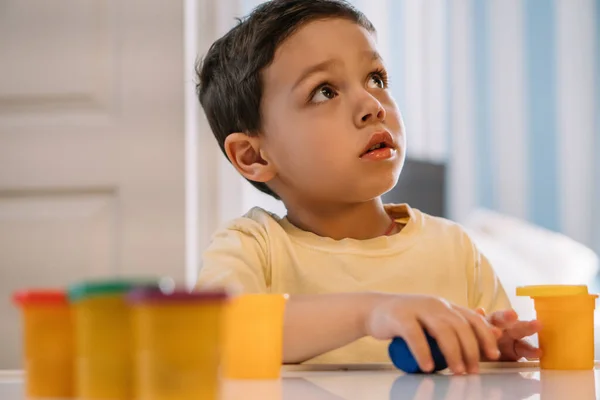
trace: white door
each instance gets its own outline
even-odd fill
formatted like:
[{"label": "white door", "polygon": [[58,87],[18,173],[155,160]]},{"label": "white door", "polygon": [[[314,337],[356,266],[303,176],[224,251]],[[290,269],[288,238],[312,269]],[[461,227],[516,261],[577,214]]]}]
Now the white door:
[{"label": "white door", "polygon": [[17,310],[10,304],[10,295],[18,288],[63,286],[83,278],[118,275],[169,275],[180,281],[184,278],[185,239],[184,210],[183,2],[158,0],[1,0],[0,8],[0,369],[20,367],[20,330]]}]

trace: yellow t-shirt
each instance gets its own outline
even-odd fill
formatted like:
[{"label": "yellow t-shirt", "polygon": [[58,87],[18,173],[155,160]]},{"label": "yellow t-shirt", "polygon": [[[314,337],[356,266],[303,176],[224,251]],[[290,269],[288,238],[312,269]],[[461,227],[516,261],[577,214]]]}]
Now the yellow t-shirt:
[{"label": "yellow t-shirt", "polygon": [[[259,208],[254,208],[243,217],[232,221],[215,235],[203,258],[199,276],[199,287],[224,286],[247,293],[321,294],[328,293],[373,291],[395,293],[427,294],[442,297],[453,303],[471,308],[482,307],[489,312],[510,307],[510,303],[502,286],[487,260],[477,249],[468,236],[459,225],[444,219],[428,215],[406,205],[389,205],[385,208],[395,220],[404,226],[398,234],[365,240],[324,238],[297,228],[285,218],[281,219]],[[389,361],[386,342],[367,337],[336,350],[324,354],[309,361],[315,363],[369,363]]]}]

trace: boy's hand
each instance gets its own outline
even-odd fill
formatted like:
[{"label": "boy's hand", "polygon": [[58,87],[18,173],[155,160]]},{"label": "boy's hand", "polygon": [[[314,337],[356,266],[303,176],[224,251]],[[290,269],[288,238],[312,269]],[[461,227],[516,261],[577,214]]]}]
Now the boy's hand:
[{"label": "boy's hand", "polygon": [[440,298],[422,295],[398,295],[376,305],[367,316],[366,323],[367,334],[377,339],[386,340],[401,336],[407,343],[421,370],[428,372],[433,370],[434,366],[431,354],[423,329],[436,340],[452,372],[459,374],[466,373],[477,373],[482,349],[485,357],[491,360],[499,359],[500,354],[497,342],[503,332],[499,329],[494,327],[481,315],[468,309],[451,304]]},{"label": "boy's hand", "polygon": [[[541,355],[541,350],[528,343],[528,342],[522,339],[539,332],[541,328],[540,322],[536,320],[530,321],[519,321],[517,313],[513,310],[507,310],[503,311],[498,311],[491,314],[487,317],[489,322],[493,325],[502,330],[502,335],[498,340],[498,347],[501,353],[500,361],[516,361],[524,357],[530,359],[538,359]],[[478,314],[483,314],[483,311],[478,310]]]}]

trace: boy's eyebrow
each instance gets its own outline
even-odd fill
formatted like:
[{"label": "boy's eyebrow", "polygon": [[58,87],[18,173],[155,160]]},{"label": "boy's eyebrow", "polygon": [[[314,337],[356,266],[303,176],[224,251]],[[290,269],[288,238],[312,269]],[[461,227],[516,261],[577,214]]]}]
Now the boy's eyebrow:
[{"label": "boy's eyebrow", "polygon": [[383,61],[383,59],[380,54],[376,51],[372,50],[367,50],[366,52],[365,50],[365,55],[369,56],[370,54],[371,60],[369,61]]},{"label": "boy's eyebrow", "polygon": [[311,66],[307,68],[301,73],[300,77],[293,86],[292,89],[293,90],[302,83],[305,79],[314,74],[318,72],[325,71],[329,69],[336,64],[339,64],[339,61],[335,59],[330,59]]},{"label": "boy's eyebrow", "polygon": [[383,62],[383,57],[381,57],[381,53],[380,55],[377,51],[373,50],[374,51],[366,51],[368,52],[366,53],[371,55],[371,61],[379,61]]},{"label": "boy's eyebrow", "polygon": [[[300,77],[293,86],[292,89],[293,90],[299,85],[307,78],[313,74],[318,72],[325,71],[335,65],[339,63],[339,61],[335,59],[330,59],[311,66],[305,69],[302,73]],[[373,50],[368,50],[363,53],[368,57],[370,56],[370,61],[382,61],[382,58],[378,52]]]}]

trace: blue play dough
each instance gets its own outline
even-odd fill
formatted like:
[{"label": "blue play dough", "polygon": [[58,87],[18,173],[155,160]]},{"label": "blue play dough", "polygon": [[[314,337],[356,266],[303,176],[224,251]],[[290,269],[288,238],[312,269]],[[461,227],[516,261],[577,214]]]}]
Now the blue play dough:
[{"label": "blue play dough", "polygon": [[[394,338],[390,344],[388,349],[390,358],[395,366],[406,373],[424,373],[419,367],[417,362],[413,356],[406,342],[401,338]],[[447,368],[447,363],[435,339],[433,338],[425,332],[426,338],[430,347],[434,364],[434,370],[431,372],[436,372]]]}]

